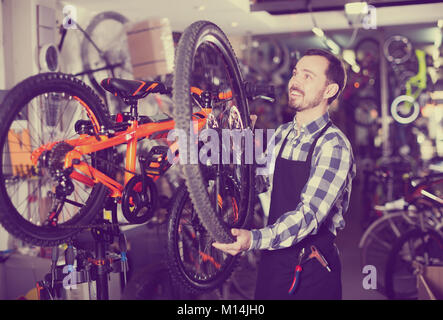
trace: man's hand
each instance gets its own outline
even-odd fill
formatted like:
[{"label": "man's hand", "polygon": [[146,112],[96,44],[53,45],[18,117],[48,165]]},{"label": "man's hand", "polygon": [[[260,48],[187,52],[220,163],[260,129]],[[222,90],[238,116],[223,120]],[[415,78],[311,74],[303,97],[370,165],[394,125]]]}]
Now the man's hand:
[{"label": "man's hand", "polygon": [[239,253],[248,250],[251,244],[251,240],[252,236],[251,232],[249,230],[241,229],[237,229],[233,228],[231,231],[232,235],[236,236],[236,241],[232,243],[227,244],[215,242],[212,245],[216,248],[222,251],[235,256]]}]

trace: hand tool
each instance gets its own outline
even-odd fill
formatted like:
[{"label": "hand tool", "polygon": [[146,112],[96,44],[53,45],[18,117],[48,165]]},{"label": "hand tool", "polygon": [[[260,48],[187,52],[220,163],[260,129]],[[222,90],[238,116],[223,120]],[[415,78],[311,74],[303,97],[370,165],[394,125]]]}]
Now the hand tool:
[{"label": "hand tool", "polygon": [[311,247],[311,252],[308,258],[308,259],[315,258],[319,261],[322,266],[326,268],[328,272],[331,272],[331,270],[328,264],[328,263],[324,257],[317,248],[313,245]]},{"label": "hand tool", "polygon": [[301,268],[302,261],[305,255],[305,248],[302,248],[299,254],[299,258],[298,263],[295,269],[295,274],[290,288],[288,292],[288,294],[293,294],[295,291],[300,281],[300,275],[302,270],[302,266]]}]

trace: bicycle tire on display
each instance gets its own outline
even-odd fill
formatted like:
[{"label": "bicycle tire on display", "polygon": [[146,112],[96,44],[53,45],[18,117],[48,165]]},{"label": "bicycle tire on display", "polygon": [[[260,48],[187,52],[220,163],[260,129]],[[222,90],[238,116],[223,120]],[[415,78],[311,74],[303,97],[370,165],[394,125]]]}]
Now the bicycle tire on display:
[{"label": "bicycle tire on display", "polygon": [[[416,275],[414,275],[414,269],[413,262],[416,261],[424,265],[432,265],[432,262],[421,261],[428,259],[434,259],[439,260],[439,263],[443,263],[443,239],[440,233],[430,229],[426,231],[416,229],[402,235],[394,245],[390,253],[386,266],[385,282],[386,286],[386,294],[389,299],[417,299]],[[405,249],[406,244],[410,246],[412,256],[404,258],[400,257]],[[394,280],[395,274],[401,273],[401,278],[400,276]],[[404,269],[398,262],[404,263]]]},{"label": "bicycle tire on display", "polygon": [[[248,106],[240,69],[234,52],[225,34],[213,23],[206,21],[198,21],[189,26],[181,36],[176,55],[173,91],[174,109],[174,118],[177,129],[183,130],[187,135],[190,131],[192,105],[190,89],[193,84],[191,79],[196,55],[201,50],[213,50],[213,55],[208,55],[212,59],[221,58],[228,73],[228,81],[237,105],[244,128],[249,128],[250,123]],[[206,183],[199,164],[179,164],[182,168],[190,196],[202,223],[216,241],[227,243],[233,242],[234,239],[226,223],[217,216],[216,211],[210,201]],[[239,215],[247,225],[253,201],[253,169],[252,165],[239,165],[242,173],[240,184],[241,190]],[[186,156],[186,159],[190,159],[190,148],[187,148],[187,154],[180,153],[180,157]],[[207,64],[195,67],[208,68]]]},{"label": "bicycle tire on display", "polygon": [[[93,17],[88,25],[85,30],[86,34],[89,36],[91,36],[95,29],[102,23],[107,20],[114,21],[122,24],[123,25],[128,22],[129,22],[128,18],[117,12],[111,11],[106,11],[98,14]],[[81,46],[81,56],[84,70],[89,70],[94,69],[91,65],[89,54],[92,47],[91,41],[84,36]],[[102,97],[106,97],[106,91],[101,87],[100,82],[102,79],[97,80],[94,73],[89,73],[88,77],[92,86]],[[112,70],[108,76],[109,77],[119,77]],[[102,78],[106,78],[104,75]],[[129,57],[126,58],[129,60]]]},{"label": "bicycle tire on display", "polygon": [[[14,165],[12,158],[14,153],[23,151],[14,151],[11,146],[20,143],[22,149],[29,153],[46,143],[72,139],[76,134],[73,128],[77,116],[83,116],[85,120],[95,117],[100,125],[106,125],[107,112],[102,102],[93,90],[74,76],[57,73],[43,73],[28,78],[16,85],[5,98],[0,111],[2,121],[0,125],[0,221],[4,228],[14,236],[26,242],[40,246],[52,246],[67,242],[82,230],[81,226],[90,223],[101,206],[108,192],[103,185],[97,184],[90,188],[73,181],[75,203],[64,198],[60,213],[62,217],[68,217],[54,226],[45,225],[43,215],[48,215],[51,201],[49,193],[54,184],[50,182],[53,177],[47,171],[30,166],[27,175],[13,169],[23,165]],[[90,156],[91,163],[101,171],[106,172],[108,167],[99,163],[98,159],[111,160],[113,150],[104,150]],[[17,136],[17,142],[8,137],[9,133]],[[25,138],[25,132],[29,138],[29,144]]]},{"label": "bicycle tire on display", "polygon": [[178,283],[189,292],[193,294],[201,294],[206,293],[221,286],[231,275],[238,263],[238,257],[223,253],[212,246],[212,238],[208,235],[206,230],[202,227],[190,198],[189,193],[185,185],[182,185],[178,190],[171,208],[168,223],[167,250],[168,268],[173,280]]},{"label": "bicycle tire on display", "polygon": [[415,221],[414,217],[410,217],[404,212],[400,211],[387,214],[374,221],[366,230],[361,238],[359,245],[361,256],[361,263],[362,267],[369,265],[374,265],[377,270],[377,290],[383,294],[385,294],[385,273],[386,261],[387,261],[394,242],[398,239],[405,233],[415,227]]},{"label": "bicycle tire on display", "polygon": [[408,38],[400,35],[394,35],[386,40],[383,45],[383,51],[386,59],[389,62],[397,65],[402,64],[409,60],[412,54],[412,44]]}]

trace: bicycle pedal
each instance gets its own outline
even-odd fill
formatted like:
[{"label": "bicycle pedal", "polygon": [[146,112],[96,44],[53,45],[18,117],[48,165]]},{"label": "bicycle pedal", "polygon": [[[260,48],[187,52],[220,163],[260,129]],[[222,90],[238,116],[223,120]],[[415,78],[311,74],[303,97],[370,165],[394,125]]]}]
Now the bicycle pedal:
[{"label": "bicycle pedal", "polygon": [[168,152],[169,148],[166,146],[153,146],[149,152],[146,156],[141,156],[140,159],[142,166],[144,170],[147,175],[159,176],[163,174],[172,164],[168,161]]}]

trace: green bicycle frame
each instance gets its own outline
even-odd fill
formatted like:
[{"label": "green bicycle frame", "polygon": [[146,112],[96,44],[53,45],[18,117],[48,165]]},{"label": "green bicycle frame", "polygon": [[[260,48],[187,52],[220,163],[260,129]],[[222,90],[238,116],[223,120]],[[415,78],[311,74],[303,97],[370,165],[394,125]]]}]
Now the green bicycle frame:
[{"label": "green bicycle frame", "polygon": [[[418,73],[414,76],[408,79],[406,83],[406,95],[413,97],[415,101],[421,93],[427,86],[427,81],[426,58],[426,53],[422,50],[416,49],[415,51],[418,61]],[[413,93],[412,88],[417,88]]]}]

